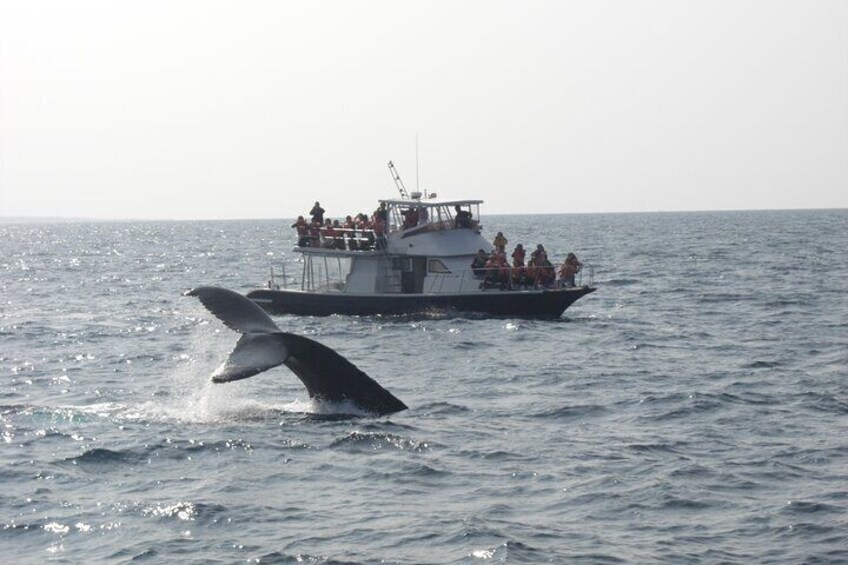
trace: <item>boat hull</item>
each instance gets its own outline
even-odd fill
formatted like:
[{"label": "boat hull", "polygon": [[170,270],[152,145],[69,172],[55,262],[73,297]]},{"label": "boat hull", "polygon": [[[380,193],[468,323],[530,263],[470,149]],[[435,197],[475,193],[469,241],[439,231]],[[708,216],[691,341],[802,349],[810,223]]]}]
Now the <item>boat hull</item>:
[{"label": "boat hull", "polygon": [[571,304],[583,296],[595,291],[594,287],[580,287],[539,290],[505,291],[494,290],[469,293],[445,294],[382,294],[372,295],[341,293],[318,293],[288,290],[276,290],[260,289],[249,292],[247,296],[269,313],[279,315],[284,314],[326,316],[335,314],[346,315],[405,315],[437,312],[510,317],[559,318]]}]

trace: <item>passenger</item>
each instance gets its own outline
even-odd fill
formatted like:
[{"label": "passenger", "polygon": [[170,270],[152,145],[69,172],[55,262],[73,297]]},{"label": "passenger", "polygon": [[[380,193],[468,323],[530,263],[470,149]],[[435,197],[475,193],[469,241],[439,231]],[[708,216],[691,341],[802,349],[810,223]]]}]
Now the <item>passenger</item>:
[{"label": "passenger", "polygon": [[497,251],[493,251],[488,260],[485,266],[486,273],[483,285],[485,287],[498,285],[503,290],[509,283],[510,270],[505,259],[505,255]]},{"label": "passenger", "polygon": [[356,228],[356,224],[353,218],[349,214],[345,219],[343,227],[345,231],[345,237],[347,241],[347,246],[349,250],[353,251],[358,249],[358,243],[355,230]]},{"label": "passenger", "polygon": [[320,247],[320,234],[321,224],[318,222],[312,222],[309,226],[309,247]]},{"label": "passenger", "polygon": [[375,238],[372,225],[368,218],[363,212],[358,215],[358,229],[359,229],[363,240],[359,243],[360,250],[371,250],[375,243]]},{"label": "passenger", "polygon": [[542,266],[545,261],[547,261],[547,254],[542,244],[538,244],[536,249],[531,253],[531,262],[535,266]]},{"label": "passenger", "polygon": [[332,221],[330,219],[326,219],[323,227],[321,233],[323,237],[321,245],[322,248],[334,248],[335,242],[336,233],[334,229]]},{"label": "passenger", "polygon": [[512,277],[513,285],[517,287],[525,287],[530,283],[527,271],[525,265],[525,251],[522,244],[517,244],[511,256],[513,260]]},{"label": "passenger", "polygon": [[297,247],[307,247],[309,244],[309,227],[303,216],[298,216],[297,220],[291,227],[296,229],[298,237]]},{"label": "passenger", "polygon": [[494,247],[499,251],[504,252],[506,244],[509,242],[505,237],[502,232],[498,232],[496,236],[493,241]]},{"label": "passenger", "polygon": [[378,251],[386,248],[385,223],[381,214],[375,213],[373,220],[373,230],[376,237],[375,243],[375,247]]},{"label": "passenger", "polygon": [[418,222],[418,213],[417,209],[410,208],[401,212],[403,219],[403,229],[408,229],[417,226]]},{"label": "passenger", "polygon": [[320,205],[320,204],[317,200],[310,212],[311,218],[313,222],[318,222],[319,224],[323,224],[324,220],[323,216],[325,211]]},{"label": "passenger", "polygon": [[345,250],[345,243],[344,234],[342,226],[338,220],[333,220],[333,231],[335,232],[333,249]]},{"label": "passenger", "polygon": [[498,269],[495,260],[495,253],[493,252],[487,259],[484,269],[484,280],[481,284],[481,288],[487,288],[496,284],[497,284]]},{"label": "passenger", "polygon": [[502,289],[510,285],[512,270],[507,259],[505,252],[496,250],[495,254],[496,256],[496,262],[498,266],[498,276]]},{"label": "passenger", "polygon": [[388,215],[385,202],[381,202],[378,208],[373,214],[375,217],[379,216],[385,226],[388,222]]},{"label": "passenger", "polygon": [[516,246],[512,254],[513,262],[513,266],[519,266],[523,267],[525,264],[525,250],[522,244],[518,243]]},{"label": "passenger", "polygon": [[567,287],[575,287],[575,275],[581,271],[582,267],[582,263],[579,261],[574,253],[569,253],[559,271],[560,282],[560,286]]},{"label": "passenger", "polygon": [[549,288],[555,285],[556,281],[556,270],[552,263],[546,259],[542,266],[541,277],[538,284]]},{"label": "passenger", "polygon": [[462,210],[460,205],[455,205],[455,222],[456,228],[472,228],[472,215],[470,211]]},{"label": "passenger", "polygon": [[479,249],[477,254],[474,258],[472,262],[471,266],[473,273],[477,276],[481,276],[485,274],[485,268],[488,258],[487,254],[484,249]]},{"label": "passenger", "polygon": [[547,287],[555,281],[556,274],[553,266],[548,259],[547,254],[543,246],[539,244],[536,249],[531,255],[530,265],[533,269],[530,273],[536,287]]}]

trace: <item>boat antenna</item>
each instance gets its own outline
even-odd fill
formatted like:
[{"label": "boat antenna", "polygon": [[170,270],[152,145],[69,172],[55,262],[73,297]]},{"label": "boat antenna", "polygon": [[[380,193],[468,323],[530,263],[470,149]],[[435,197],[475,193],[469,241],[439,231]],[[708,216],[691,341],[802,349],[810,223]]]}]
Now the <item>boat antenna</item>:
[{"label": "boat antenna", "polygon": [[392,161],[388,161],[388,168],[390,172],[402,199],[408,200],[409,196],[401,179]]},{"label": "boat antenna", "polygon": [[[420,193],[419,172],[419,153],[418,138],[418,134],[416,131],[415,138],[415,143],[416,165],[416,192]],[[426,194],[425,197],[426,200]]]}]

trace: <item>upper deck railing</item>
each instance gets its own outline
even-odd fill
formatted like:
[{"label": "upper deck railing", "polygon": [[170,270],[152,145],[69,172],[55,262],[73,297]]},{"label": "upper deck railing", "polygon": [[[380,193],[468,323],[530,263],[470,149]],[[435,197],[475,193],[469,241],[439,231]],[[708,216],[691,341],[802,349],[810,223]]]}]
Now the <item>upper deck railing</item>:
[{"label": "upper deck railing", "polygon": [[404,238],[425,233],[459,229],[471,229],[478,231],[482,228],[476,220],[470,220],[468,225],[464,227],[457,226],[453,220],[447,221],[430,222],[411,226],[395,225],[390,226],[387,236],[381,236],[372,228],[320,228],[318,236],[303,236],[299,239],[306,241],[307,245],[298,247],[330,249],[349,251],[372,251],[385,249],[386,237],[398,236]]},{"label": "upper deck railing", "polygon": [[369,228],[334,228],[330,229],[325,228],[319,229],[319,237],[309,236],[305,238],[309,244],[305,247],[354,251],[370,251],[381,248],[377,246],[381,239],[373,229]]},{"label": "upper deck railing", "polygon": [[479,232],[481,228],[479,220],[481,200],[432,201],[415,199],[392,200],[380,200],[380,207],[372,214],[370,222],[364,214],[357,215],[357,223],[362,218],[365,222],[362,227],[350,227],[315,225],[300,224],[300,230],[308,230],[307,234],[299,233],[299,243],[306,243],[298,247],[318,247],[351,251],[370,250],[380,245],[381,235],[377,231],[384,231],[387,237],[397,236],[403,238],[424,233],[458,229],[470,229]]}]

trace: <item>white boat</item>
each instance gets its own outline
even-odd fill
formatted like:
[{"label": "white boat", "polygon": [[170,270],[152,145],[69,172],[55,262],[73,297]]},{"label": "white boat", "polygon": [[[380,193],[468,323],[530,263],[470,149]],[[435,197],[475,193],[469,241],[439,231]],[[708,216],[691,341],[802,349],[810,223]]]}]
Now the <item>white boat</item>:
[{"label": "white boat", "polygon": [[246,295],[270,313],[323,316],[336,314],[347,315],[396,315],[436,312],[490,316],[531,317],[559,317],[574,301],[596,290],[592,285],[591,272],[587,285],[537,284],[511,275],[499,281],[489,272],[470,266],[479,250],[490,252],[494,246],[481,236],[479,208],[483,200],[460,200],[436,201],[414,192],[406,198],[380,200],[386,219],[384,233],[373,229],[347,229],[324,231],[293,249],[302,255],[302,274],[292,285],[286,273],[281,277],[273,275],[266,288],[251,291]]}]

